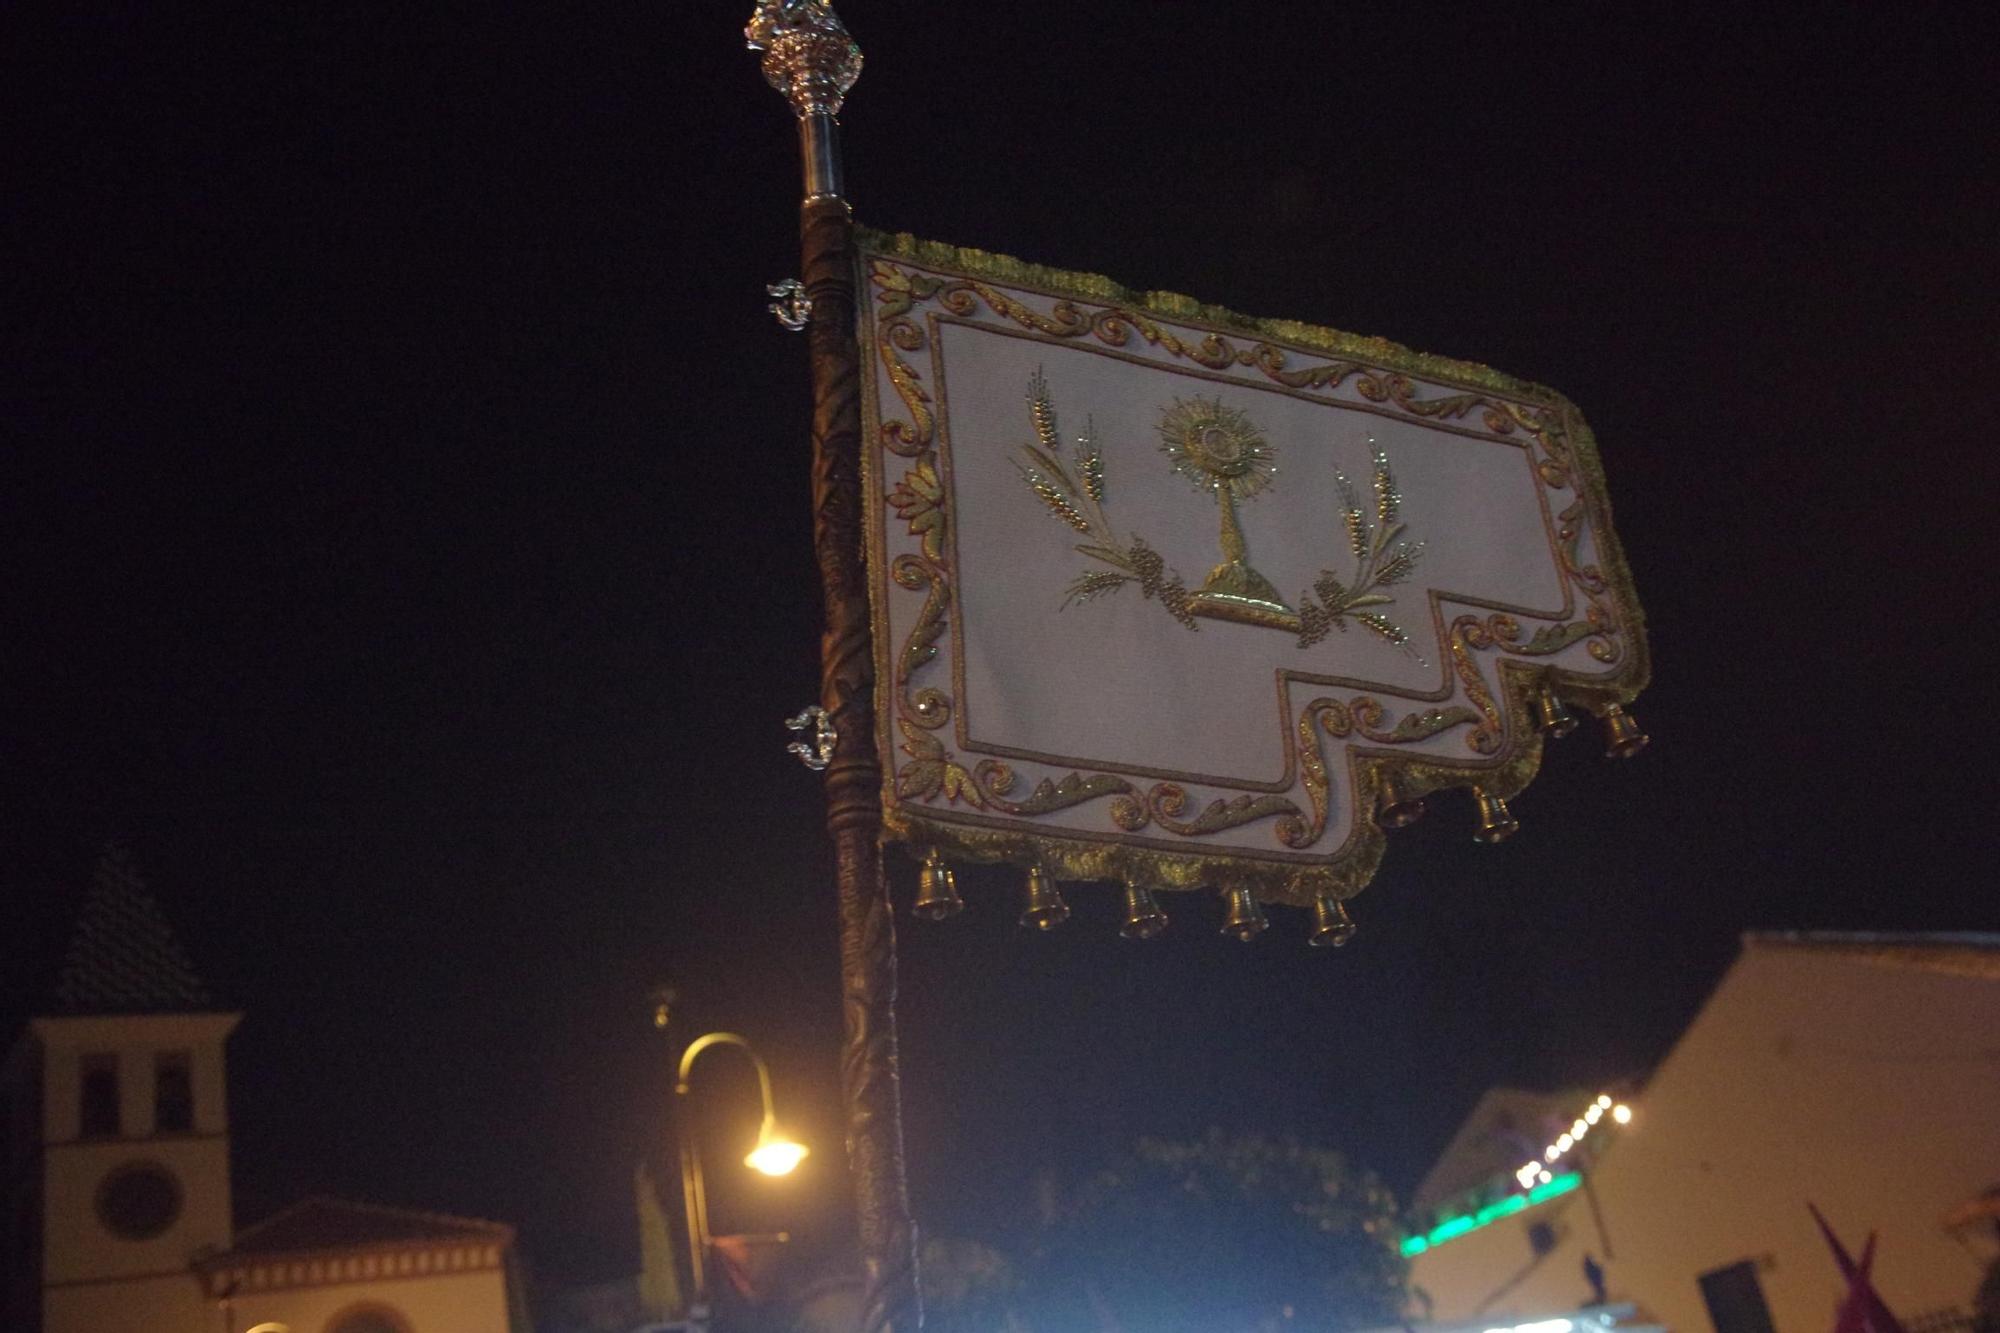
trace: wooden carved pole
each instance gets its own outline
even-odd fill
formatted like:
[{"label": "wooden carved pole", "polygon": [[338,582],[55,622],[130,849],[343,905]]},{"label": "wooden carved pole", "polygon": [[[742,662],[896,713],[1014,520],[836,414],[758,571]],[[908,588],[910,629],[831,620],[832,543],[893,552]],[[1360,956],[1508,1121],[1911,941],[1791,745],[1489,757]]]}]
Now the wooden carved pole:
[{"label": "wooden carved pole", "polygon": [[906,1333],[922,1326],[915,1244],[904,1173],[894,1005],[896,984],[895,935],[881,852],[881,771],[875,750],[874,673],[864,552],[861,470],[861,357],[855,335],[856,263],[851,212],[843,195],[835,116],[861,68],[861,53],[825,0],[762,0],[745,31],[749,46],[763,52],[764,77],[789,99],[798,117],[804,173],[802,213],[802,293],[792,291],[790,307],[773,307],[788,324],[806,318],[812,385],[812,491],[815,547],[822,578],[825,611],[820,702],[838,735],[826,771],[829,831],[834,845],[838,893],[845,1039],[842,1062],[848,1152],[866,1280],[862,1329]]}]

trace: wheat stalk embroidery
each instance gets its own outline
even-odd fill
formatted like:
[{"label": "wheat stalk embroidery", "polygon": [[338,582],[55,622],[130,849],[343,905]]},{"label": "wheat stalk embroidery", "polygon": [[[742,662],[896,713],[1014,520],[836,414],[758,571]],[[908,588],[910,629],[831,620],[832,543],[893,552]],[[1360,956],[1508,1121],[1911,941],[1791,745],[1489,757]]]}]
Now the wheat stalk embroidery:
[{"label": "wheat stalk embroidery", "polygon": [[1423,662],[1411,646],[1408,633],[1376,608],[1393,604],[1393,597],[1379,590],[1401,583],[1414,573],[1424,553],[1426,543],[1401,540],[1406,528],[1400,517],[1402,498],[1384,451],[1372,448],[1372,519],[1350,478],[1343,472],[1334,473],[1342,507],[1341,518],[1348,546],[1356,562],[1355,572],[1345,583],[1328,568],[1314,581],[1312,593],[1300,596],[1300,647],[1312,646],[1336,629],[1345,632],[1349,618]]},{"label": "wheat stalk embroidery", "polygon": [[[1158,600],[1185,627],[1197,630],[1196,617],[1216,614],[1137,533],[1122,541],[1107,518],[1104,455],[1092,420],[1065,451],[1053,399],[1041,369],[1030,377],[1027,401],[1035,436],[1015,465],[1027,487],[1055,517],[1085,538],[1074,549],[1105,567],[1084,570],[1065,587],[1061,608],[1084,603],[1136,583],[1145,597]],[[1385,590],[1405,581],[1416,571],[1426,544],[1405,540],[1401,497],[1386,455],[1370,438],[1373,465],[1367,505],[1345,472],[1335,472],[1342,543],[1352,554],[1356,569],[1346,580],[1325,568],[1293,612],[1270,594],[1269,609],[1280,614],[1257,622],[1294,631],[1300,648],[1310,647],[1353,621],[1422,662],[1405,631],[1382,611],[1395,601]],[[1225,555],[1242,562],[1241,537],[1230,503],[1238,486],[1249,495],[1269,483],[1269,451],[1241,414],[1230,411],[1227,422],[1250,442],[1239,451],[1258,472],[1249,485],[1234,478],[1223,508]],[[1193,465],[1175,453],[1176,471],[1188,476]],[[1223,407],[1197,402],[1194,406],[1221,415]],[[1173,410],[1191,410],[1177,401]],[[1238,462],[1232,453],[1222,463]]]}]

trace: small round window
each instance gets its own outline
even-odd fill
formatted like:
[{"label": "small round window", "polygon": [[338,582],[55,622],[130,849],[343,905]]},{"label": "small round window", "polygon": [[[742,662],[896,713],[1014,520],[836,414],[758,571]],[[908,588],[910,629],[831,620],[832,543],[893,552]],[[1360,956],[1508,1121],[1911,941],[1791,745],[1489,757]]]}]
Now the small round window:
[{"label": "small round window", "polygon": [[140,1241],[156,1238],[166,1232],[179,1217],[182,1206],[182,1192],[178,1180],[165,1168],[153,1163],[136,1163],[118,1169],[104,1179],[96,1194],[96,1211],[101,1222],[114,1234],[127,1240]]}]

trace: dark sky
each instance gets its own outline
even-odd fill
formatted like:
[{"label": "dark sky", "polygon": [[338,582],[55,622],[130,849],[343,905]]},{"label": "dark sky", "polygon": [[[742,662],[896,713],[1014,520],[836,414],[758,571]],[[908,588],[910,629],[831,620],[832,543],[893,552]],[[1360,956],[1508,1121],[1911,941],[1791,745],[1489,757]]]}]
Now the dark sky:
[{"label": "dark sky", "polygon": [[[834,922],[817,782],[784,753],[780,720],[815,694],[818,610],[806,498],[804,346],[763,313],[762,284],[796,270],[790,116],[739,44],[747,3],[640,4],[17,5],[4,35],[7,104],[0,783],[5,1018],[32,1006],[103,837],[124,835],[211,982],[249,1015],[232,1046],[237,1175],[246,1218],[311,1189],[515,1221],[538,1268],[561,1279],[618,1273],[633,1261],[629,1167],[658,1135],[667,1079],[638,999],[652,977],[676,977],[697,1022],[748,1032],[774,1063],[783,1111],[819,1149],[770,1214],[806,1230],[841,1213]],[[1567,392],[1594,424],[1651,630],[1657,683],[1636,710],[1656,744],[1635,763],[1607,766],[1590,736],[1556,748],[1505,847],[1475,848],[1458,805],[1395,837],[1348,950],[1308,951],[1294,917],[1249,948],[1215,936],[1213,903],[1176,898],[1166,939],[1120,941],[1109,891],[1074,891],[1075,921],[1047,937],[1017,931],[1012,875],[963,874],[973,911],[947,926],[903,925],[905,1090],[914,1203],[937,1230],[995,1235],[1012,1223],[1035,1167],[1080,1171],[1128,1135],[1224,1125],[1300,1132],[1412,1185],[1485,1085],[1608,1080],[1656,1061],[1751,928],[1996,928],[1985,753],[1967,736],[1992,659],[1972,646],[1990,611],[1994,204],[1987,48],[1952,9],[1740,12],[1530,5],[1451,10],[1121,1],[984,5],[845,2],[869,64],[844,116],[851,192],[863,221],[1484,361]],[[749,1094],[716,1064],[717,1115]]]}]

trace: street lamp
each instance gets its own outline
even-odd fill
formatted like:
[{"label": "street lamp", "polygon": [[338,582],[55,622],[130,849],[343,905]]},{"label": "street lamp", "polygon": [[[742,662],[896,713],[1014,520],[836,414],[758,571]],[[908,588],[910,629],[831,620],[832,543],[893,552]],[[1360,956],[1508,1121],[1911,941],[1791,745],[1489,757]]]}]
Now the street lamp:
[{"label": "street lamp", "polygon": [[[721,1045],[737,1046],[749,1057],[757,1072],[761,1096],[762,1116],[756,1145],[744,1160],[748,1167],[773,1178],[791,1173],[809,1154],[808,1147],[787,1138],[778,1131],[769,1074],[766,1065],[743,1036],[726,1032],[713,1032],[697,1038],[685,1049],[680,1062],[675,1089],[677,1099],[690,1092],[689,1075],[698,1057],[710,1047]],[[684,1193],[690,1244],[692,1290],[691,1308],[705,1313],[709,1305],[705,1263],[709,1238],[704,1179],[688,1115],[676,1116],[683,1129],[679,1135]]]}]

